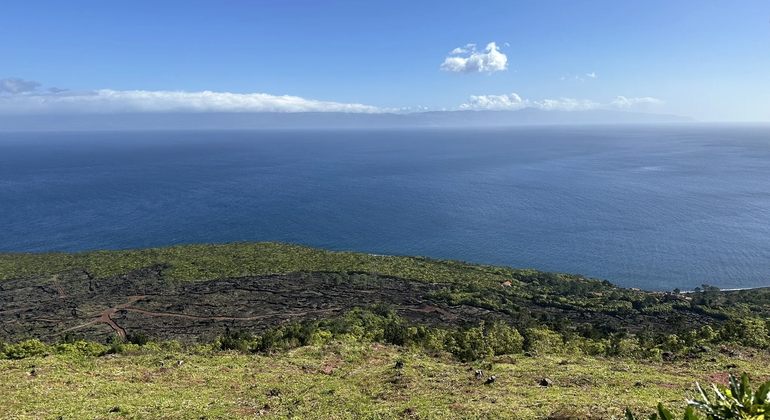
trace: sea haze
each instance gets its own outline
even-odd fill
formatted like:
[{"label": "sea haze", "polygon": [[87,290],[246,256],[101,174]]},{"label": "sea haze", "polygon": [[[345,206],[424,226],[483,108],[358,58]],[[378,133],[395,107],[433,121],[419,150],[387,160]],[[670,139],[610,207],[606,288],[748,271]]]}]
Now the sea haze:
[{"label": "sea haze", "polygon": [[690,289],[704,283],[726,288],[770,286],[770,126],[718,126],[712,125],[626,126],[616,125],[463,129],[41,132],[0,133],[0,252],[76,251],[152,247],[176,244],[242,241],[281,241],[335,250],[351,250],[379,254],[417,255],[587,275],[645,289]]}]

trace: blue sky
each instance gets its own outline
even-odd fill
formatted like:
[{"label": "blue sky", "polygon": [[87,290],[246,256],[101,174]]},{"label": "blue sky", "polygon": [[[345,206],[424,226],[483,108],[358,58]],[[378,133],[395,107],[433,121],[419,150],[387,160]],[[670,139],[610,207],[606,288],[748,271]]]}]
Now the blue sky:
[{"label": "blue sky", "polygon": [[[40,1],[6,2],[0,14],[0,87],[0,113],[35,112],[169,111],[194,109],[215,110],[225,102],[227,110],[348,110],[365,112],[455,109],[516,109],[527,106],[555,109],[609,108],[690,115],[705,121],[770,121],[770,3],[765,0],[715,1],[537,1],[439,2],[389,1],[385,2],[245,1],[187,1],[149,2],[80,2]],[[483,61],[492,50],[506,57],[487,66],[441,67],[453,49],[476,43],[476,58]],[[453,56],[465,60],[475,53],[469,49]],[[223,95],[184,95],[209,90]],[[70,92],[49,92],[53,86]],[[499,50],[484,48],[493,41]],[[274,98],[283,95],[299,97],[292,99]],[[303,100],[324,101],[308,105]]]}]

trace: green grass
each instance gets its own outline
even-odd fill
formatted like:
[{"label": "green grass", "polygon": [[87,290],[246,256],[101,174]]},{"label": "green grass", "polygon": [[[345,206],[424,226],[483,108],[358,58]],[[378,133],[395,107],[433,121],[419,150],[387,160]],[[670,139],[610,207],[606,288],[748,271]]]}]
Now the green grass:
[{"label": "green grass", "polygon": [[166,263],[173,266],[163,274],[179,280],[206,280],[219,278],[301,271],[360,272],[376,272],[386,275],[428,282],[500,282],[512,279],[513,274],[534,272],[534,270],[517,270],[507,267],[484,266],[449,260],[439,260],[420,257],[379,256],[353,252],[335,252],[281,243],[263,242],[259,243],[234,243],[215,245],[184,245],[161,248],[119,251],[96,251],[73,254],[61,253],[31,254],[0,253],[0,279],[19,278],[48,275],[69,270],[84,270],[96,278],[113,276],[158,263]]},{"label": "green grass", "polygon": [[[153,352],[148,354],[116,355],[93,358],[59,355],[18,360],[0,360],[0,419],[241,419],[250,418],[393,419],[408,418],[431,419],[544,419],[555,412],[570,413],[577,418],[620,418],[626,406],[639,413],[649,413],[659,401],[680,411],[686,396],[691,396],[694,382],[711,383],[717,373],[723,381],[726,363],[737,363],[736,371],[749,371],[753,381],[767,380],[770,370],[767,353],[746,354],[741,361],[729,360],[717,354],[682,362],[641,361],[621,358],[607,359],[575,355],[505,356],[473,364],[463,364],[445,354],[433,355],[403,347],[337,341],[322,347],[309,346],[271,356],[232,353],[198,354],[187,352]],[[474,377],[472,369],[477,367],[498,378],[494,385],[485,385]],[[537,382],[545,376],[554,380],[556,386],[542,387]],[[397,359],[406,362],[403,371],[393,368]]]}]

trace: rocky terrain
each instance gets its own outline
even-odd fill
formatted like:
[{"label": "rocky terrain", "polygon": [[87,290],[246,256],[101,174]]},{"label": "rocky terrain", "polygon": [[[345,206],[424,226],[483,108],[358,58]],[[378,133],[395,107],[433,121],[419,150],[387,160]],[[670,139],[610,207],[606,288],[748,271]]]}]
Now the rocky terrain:
[{"label": "rocky terrain", "polygon": [[465,305],[451,306],[424,298],[426,294],[446,286],[367,274],[327,273],[296,273],[229,278],[195,282],[181,282],[167,279],[162,275],[166,266],[155,265],[114,277],[94,279],[86,271],[71,271],[44,278],[35,277],[0,282],[0,339],[11,342],[32,338],[53,342],[68,332],[81,334],[88,340],[107,341],[116,331],[123,339],[128,334],[140,332],[156,339],[188,342],[213,338],[227,328],[256,332],[285,323],[317,320],[343,314],[353,308],[384,302],[391,305],[402,317],[423,325],[455,325],[485,317],[498,317],[502,315],[483,309]]}]

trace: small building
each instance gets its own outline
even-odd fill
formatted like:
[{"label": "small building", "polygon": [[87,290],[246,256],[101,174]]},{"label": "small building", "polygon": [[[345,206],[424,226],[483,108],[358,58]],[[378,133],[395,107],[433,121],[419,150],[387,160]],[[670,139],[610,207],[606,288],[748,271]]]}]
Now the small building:
[{"label": "small building", "polygon": [[505,287],[511,287],[512,285],[510,281],[506,281],[500,284],[502,285],[500,286]]}]

